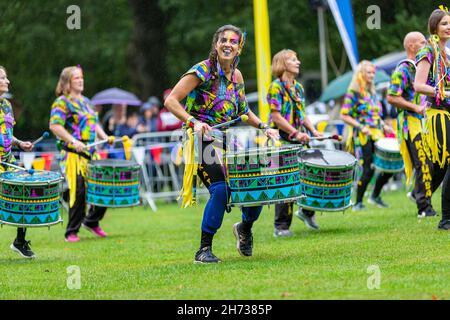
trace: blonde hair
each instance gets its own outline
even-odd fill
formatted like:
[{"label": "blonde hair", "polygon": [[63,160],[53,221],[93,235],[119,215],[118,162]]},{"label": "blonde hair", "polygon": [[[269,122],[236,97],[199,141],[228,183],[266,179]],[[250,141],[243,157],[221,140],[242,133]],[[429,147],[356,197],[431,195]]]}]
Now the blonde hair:
[{"label": "blonde hair", "polygon": [[73,72],[77,69],[81,69],[80,67],[76,66],[71,66],[63,69],[60,75],[58,83],[55,90],[55,93],[57,97],[68,94],[70,90],[70,83]]},{"label": "blonde hair", "polygon": [[286,65],[286,61],[290,55],[294,54],[296,56],[298,55],[293,50],[287,49],[283,49],[274,55],[272,62],[272,75],[277,78],[280,78],[287,69]]},{"label": "blonde hair", "polygon": [[367,93],[374,95],[376,91],[375,90],[375,85],[373,80],[371,84],[366,83],[365,77],[368,68],[371,67],[375,68],[375,65],[371,62],[367,60],[362,60],[358,65],[356,70],[353,75],[349,88],[354,91],[358,92],[364,95]]},{"label": "blonde hair", "polygon": [[0,69],[4,71],[6,73],[7,73],[6,68],[0,65]]}]

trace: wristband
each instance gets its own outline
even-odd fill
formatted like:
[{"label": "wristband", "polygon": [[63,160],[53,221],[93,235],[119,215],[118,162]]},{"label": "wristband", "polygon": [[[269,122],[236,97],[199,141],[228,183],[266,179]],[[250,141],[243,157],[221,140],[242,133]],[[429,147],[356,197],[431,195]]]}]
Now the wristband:
[{"label": "wristband", "polygon": [[199,121],[192,116],[190,116],[186,121],[186,123],[185,121],[187,127],[194,128],[195,124],[196,123]]},{"label": "wristband", "polygon": [[258,128],[264,130],[270,129],[269,128],[269,126],[263,122],[261,122],[258,124]]},{"label": "wristband", "polygon": [[296,131],[293,132],[289,134],[288,138],[290,139],[288,140],[292,140],[298,133],[297,129]]},{"label": "wristband", "polygon": [[13,145],[14,145],[20,148],[20,144],[24,141],[22,141],[16,138],[15,137],[13,141]]},{"label": "wristband", "polygon": [[73,138],[70,143],[73,145],[76,141],[76,138]]}]

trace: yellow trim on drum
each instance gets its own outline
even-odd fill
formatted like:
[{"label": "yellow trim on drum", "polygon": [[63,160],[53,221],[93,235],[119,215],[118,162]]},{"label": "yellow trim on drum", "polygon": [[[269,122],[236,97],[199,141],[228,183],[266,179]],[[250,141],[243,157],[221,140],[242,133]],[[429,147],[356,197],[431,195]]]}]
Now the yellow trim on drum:
[{"label": "yellow trim on drum", "polygon": [[303,179],[299,179],[301,180],[299,181],[309,185],[321,187],[344,187],[352,184],[353,182],[354,181],[347,182],[349,183],[335,184],[324,184],[312,182]]},{"label": "yellow trim on drum", "polygon": [[2,196],[0,196],[0,199],[11,202],[20,203],[46,203],[55,201],[59,200],[60,196],[43,200],[26,200],[14,199]]},{"label": "yellow trim on drum", "polygon": [[128,186],[139,185],[139,181],[134,183],[114,183],[100,182],[88,179],[87,181],[90,183],[99,185],[112,186]]}]

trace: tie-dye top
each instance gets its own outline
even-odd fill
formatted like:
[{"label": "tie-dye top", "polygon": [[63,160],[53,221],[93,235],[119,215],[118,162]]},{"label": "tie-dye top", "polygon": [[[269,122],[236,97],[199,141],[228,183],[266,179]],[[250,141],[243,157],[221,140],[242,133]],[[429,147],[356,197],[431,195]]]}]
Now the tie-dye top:
[{"label": "tie-dye top", "polygon": [[245,94],[244,84],[228,80],[224,75],[220,75],[216,76],[212,74],[210,60],[205,60],[193,66],[183,76],[190,74],[195,74],[201,81],[200,85],[190,92],[186,100],[185,108],[188,113],[198,120],[206,123],[210,125],[214,125],[226,122],[234,119],[241,115],[249,113],[249,109]]},{"label": "tie-dye top", "polygon": [[[298,82],[294,80],[294,86],[288,86],[286,82],[281,81],[280,79],[276,79],[271,84],[268,90],[267,99],[271,112],[276,111],[280,112],[281,116],[289,122],[295,129],[300,129],[304,121],[305,115],[305,98],[303,86]],[[272,127],[275,128],[276,126],[270,114],[270,122]]]},{"label": "tie-dye top", "polygon": [[344,102],[341,108],[341,114],[350,116],[357,120],[362,126],[367,126],[371,128],[381,128],[382,110],[382,106],[377,97],[369,93],[363,96],[359,92],[349,89],[344,98]]},{"label": "tie-dye top", "polygon": [[[429,45],[424,46],[426,47],[421,48],[418,52],[416,56],[416,66],[422,59],[426,59],[431,65],[426,84],[431,86],[434,88],[436,85],[435,80],[433,76],[433,71],[434,53],[432,47]],[[444,86],[446,91],[450,91],[450,67],[447,67],[447,74],[444,80]],[[440,107],[450,109],[450,98],[446,98],[440,102]],[[432,97],[426,97],[428,101],[432,103],[432,106],[436,106],[436,99]],[[450,62],[450,57],[448,54],[447,58]]]},{"label": "tie-dye top", "polygon": [[[399,64],[394,71],[391,76],[391,80],[390,85],[388,89],[388,95],[397,96],[401,96],[406,100],[415,104],[420,105],[426,105],[426,96],[415,92],[413,85],[415,76],[416,69],[413,61],[409,60],[405,60]],[[405,114],[410,114],[420,119],[422,118],[422,116],[412,111],[402,110]]]},{"label": "tie-dye top", "polygon": [[4,98],[0,98],[0,128],[1,132],[0,137],[0,157],[4,159],[6,157],[10,154],[12,146],[13,134],[13,129],[15,122],[11,104],[8,100]]},{"label": "tie-dye top", "polygon": [[[57,124],[61,125],[75,138],[86,144],[95,142],[96,134],[96,126],[98,122],[98,117],[89,99],[83,96],[81,99],[75,99],[70,96],[61,96],[56,99],[51,108],[50,120],[50,124]],[[60,150],[63,146],[68,147],[67,143],[59,139],[58,138],[57,144]]]}]

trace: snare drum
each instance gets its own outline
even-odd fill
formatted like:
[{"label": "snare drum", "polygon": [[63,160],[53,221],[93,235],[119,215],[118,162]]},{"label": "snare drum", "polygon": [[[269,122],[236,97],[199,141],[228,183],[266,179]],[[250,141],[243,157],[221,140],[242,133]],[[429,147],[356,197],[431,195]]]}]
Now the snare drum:
[{"label": "snare drum", "polygon": [[87,177],[87,203],[97,206],[108,207],[126,207],[135,206],[140,204],[139,188],[140,176],[140,167],[135,161],[131,161],[115,159],[94,160],[88,164]]},{"label": "snare drum", "polygon": [[357,161],[350,153],[338,150],[314,149],[307,149],[300,152],[299,157],[300,176],[301,186],[301,193],[305,196],[298,201],[298,205],[306,209],[322,211],[341,211],[346,209],[352,205],[351,199],[353,186],[354,172]]},{"label": "snare drum", "polygon": [[256,206],[274,203],[279,203],[296,201],[301,196],[300,191],[300,179],[298,163],[298,156],[301,146],[295,145],[286,145],[279,148],[268,147],[251,149],[232,153],[227,153],[226,160],[227,175],[231,191],[231,205],[245,207]]},{"label": "snare drum", "polygon": [[63,177],[58,172],[44,171],[35,171],[32,175],[26,171],[10,171],[0,174],[0,224],[5,224],[20,227],[42,227],[54,225],[62,221],[59,211]]},{"label": "snare drum", "polygon": [[393,173],[400,172],[404,170],[404,164],[403,159],[401,155],[398,142],[395,138],[382,138],[375,142],[375,150],[373,158],[373,163],[375,167],[379,170],[383,172],[389,172]]}]

